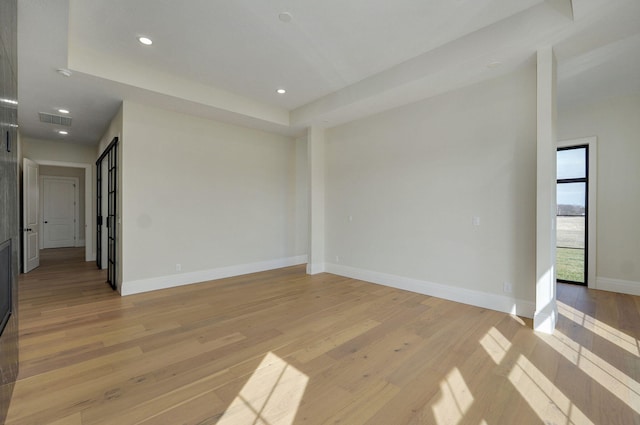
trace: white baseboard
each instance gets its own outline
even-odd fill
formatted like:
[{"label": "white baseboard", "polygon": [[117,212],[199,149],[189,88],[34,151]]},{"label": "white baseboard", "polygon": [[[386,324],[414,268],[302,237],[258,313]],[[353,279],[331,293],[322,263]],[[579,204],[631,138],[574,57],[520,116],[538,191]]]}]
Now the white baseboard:
[{"label": "white baseboard", "polygon": [[121,286],[121,295],[123,296],[163,289],[230,277],[296,265],[305,264],[307,261],[307,255],[298,256],[252,263],[184,273],[123,282]]},{"label": "white baseboard", "polygon": [[434,283],[416,279],[355,268],[337,264],[326,263],[326,272],[338,275],[392,287],[457,302],[529,318],[533,318],[535,310],[535,303],[497,294],[487,293],[470,289]]},{"label": "white baseboard", "polygon": [[307,274],[312,275],[325,272],[326,268],[325,263],[319,263],[315,264],[307,263]]},{"label": "white baseboard", "polygon": [[640,296],[640,282],[630,281],[601,277],[596,277],[596,284],[594,289],[609,291],[633,295]]}]

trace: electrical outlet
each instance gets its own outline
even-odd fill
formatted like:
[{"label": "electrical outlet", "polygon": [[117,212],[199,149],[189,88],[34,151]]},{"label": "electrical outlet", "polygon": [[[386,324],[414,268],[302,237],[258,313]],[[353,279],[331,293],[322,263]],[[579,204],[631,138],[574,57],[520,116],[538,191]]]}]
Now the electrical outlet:
[{"label": "electrical outlet", "polygon": [[506,293],[512,293],[512,286],[510,282],[504,282],[503,287],[503,292]]},{"label": "electrical outlet", "polygon": [[175,271],[177,272],[181,271],[181,264],[176,264],[175,267]]}]

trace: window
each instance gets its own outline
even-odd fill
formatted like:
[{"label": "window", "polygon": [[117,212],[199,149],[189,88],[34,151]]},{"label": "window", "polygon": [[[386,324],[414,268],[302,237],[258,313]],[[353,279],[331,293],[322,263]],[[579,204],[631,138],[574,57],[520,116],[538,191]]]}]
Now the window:
[{"label": "window", "polygon": [[586,285],[587,281],[588,254],[588,177],[589,149],[588,145],[583,145],[557,149],[557,228],[556,275],[558,281]]}]

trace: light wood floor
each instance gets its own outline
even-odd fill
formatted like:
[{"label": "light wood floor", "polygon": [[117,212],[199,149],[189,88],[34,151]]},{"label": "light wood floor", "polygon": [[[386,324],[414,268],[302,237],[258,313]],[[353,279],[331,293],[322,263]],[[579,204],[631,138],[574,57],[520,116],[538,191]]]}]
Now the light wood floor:
[{"label": "light wood floor", "polygon": [[83,263],[81,250],[58,249],[43,253],[41,267],[20,279],[20,370],[7,420],[7,425],[150,424],[290,425],[295,424],[397,425],[410,424],[640,424],[640,298],[559,285],[560,314],[558,329],[552,336],[534,334],[530,322],[513,316],[327,274],[307,276],[301,266],[121,298],[104,283],[104,275],[91,263]]}]

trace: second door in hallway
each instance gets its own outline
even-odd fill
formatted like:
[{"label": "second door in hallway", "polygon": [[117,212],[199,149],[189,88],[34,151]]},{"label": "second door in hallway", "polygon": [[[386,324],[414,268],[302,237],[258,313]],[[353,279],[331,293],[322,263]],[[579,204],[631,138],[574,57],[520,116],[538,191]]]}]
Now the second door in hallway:
[{"label": "second door in hallway", "polygon": [[43,236],[42,245],[43,248],[49,248],[72,247],[76,245],[77,230],[76,226],[77,218],[77,181],[75,178],[53,177],[42,177],[42,218],[43,222],[42,231]]}]

